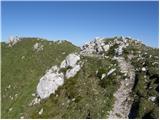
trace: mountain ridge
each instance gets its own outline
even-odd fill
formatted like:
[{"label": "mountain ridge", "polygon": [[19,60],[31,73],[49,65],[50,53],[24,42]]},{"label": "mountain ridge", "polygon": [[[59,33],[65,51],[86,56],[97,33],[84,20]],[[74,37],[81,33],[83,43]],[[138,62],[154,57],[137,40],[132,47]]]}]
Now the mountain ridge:
[{"label": "mountain ridge", "polygon": [[[111,38],[98,38],[84,45],[80,48],[67,41],[48,41],[38,38],[31,38],[11,39],[9,43],[1,43],[2,49],[2,103],[9,97],[8,105],[2,104],[2,118],[109,118],[133,118],[142,118],[147,115],[152,118],[157,118],[157,107],[155,107],[159,98],[157,86],[159,82],[159,78],[157,75],[158,65],[158,48],[153,48],[146,46],[140,42],[128,37],[115,37]],[[60,65],[63,60],[67,60],[67,56],[74,53],[80,54],[80,60],[83,64],[79,71],[66,81],[65,77],[63,85],[58,88],[53,95],[51,94],[46,100],[41,100],[36,104],[32,106],[28,106],[36,95],[36,87],[39,81],[48,70],[55,65]],[[124,73],[121,67],[124,63],[126,64],[130,63],[134,68],[135,73],[134,82],[129,89],[131,89],[130,93],[132,94],[129,101],[133,101],[129,104],[131,110],[123,115],[121,114],[121,110],[115,112],[113,105],[117,106],[116,100],[114,95],[123,82],[129,77],[128,72]],[[26,87],[19,97],[12,97],[14,96],[18,96],[18,93],[11,92],[10,89],[20,90],[22,86]],[[70,71],[76,70],[70,66],[60,70],[64,75]],[[139,105],[139,109],[132,116],[131,113],[135,103]],[[16,89],[14,85],[11,81],[13,78],[15,83],[20,83],[21,87]],[[109,115],[112,108],[115,116]],[[25,71],[20,67],[25,66],[28,70]],[[119,61],[119,58],[123,58],[123,64]],[[27,90],[27,86],[32,88],[30,92]],[[142,110],[145,105],[150,106],[146,109]],[[15,103],[13,101],[18,99],[20,100]],[[145,100],[145,104],[142,103],[141,100]],[[29,75],[31,79],[27,80]],[[34,82],[34,84],[29,84],[30,82]],[[21,79],[25,79],[22,83]],[[88,89],[89,85],[92,89]],[[54,105],[54,108],[49,107]],[[132,68],[125,68],[130,70]],[[11,73],[11,75],[7,74],[5,73]],[[23,99],[26,97],[27,101]],[[18,60],[19,64],[16,64]],[[6,69],[12,67],[12,69]],[[17,75],[14,78],[13,75]],[[27,91],[26,95],[24,91]],[[23,107],[19,107],[23,104]]]}]

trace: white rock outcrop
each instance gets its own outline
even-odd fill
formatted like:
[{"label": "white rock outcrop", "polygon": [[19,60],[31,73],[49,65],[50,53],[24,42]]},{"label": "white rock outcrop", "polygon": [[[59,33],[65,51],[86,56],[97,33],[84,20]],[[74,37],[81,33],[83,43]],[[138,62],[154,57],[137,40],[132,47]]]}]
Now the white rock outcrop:
[{"label": "white rock outcrop", "polygon": [[149,100],[150,100],[154,102],[156,99],[156,97],[155,96],[151,96],[150,98],[149,96]]},{"label": "white rock outcrop", "polygon": [[110,70],[107,74],[107,76],[111,75],[116,69],[114,68]]},{"label": "white rock outcrop", "polygon": [[72,53],[73,54],[69,54],[64,61],[63,60],[60,66],[60,68],[65,68],[69,66],[72,67],[74,67],[80,59],[80,55]]},{"label": "white rock outcrop", "polygon": [[30,104],[29,102],[29,106],[33,106],[33,105],[41,103],[40,102],[40,98],[36,98],[38,97],[34,98],[31,102]]},{"label": "white rock outcrop", "polygon": [[55,93],[55,92],[58,88],[59,86],[63,85],[64,81],[64,77],[63,73],[61,73],[55,72],[52,68],[40,79],[40,83],[39,81],[37,88],[37,92],[38,96],[42,99],[48,98],[50,95],[50,94]]},{"label": "white rock outcrop", "polygon": [[[96,37],[95,40],[88,43],[83,46],[82,46],[81,50],[81,54],[86,55],[94,54],[99,53],[104,51],[103,45],[104,47],[106,45],[104,41],[102,40],[105,38],[102,38]],[[109,46],[106,46],[105,50],[106,49],[107,51],[108,48],[107,47]]]},{"label": "white rock outcrop", "polygon": [[121,40],[116,39],[114,40],[115,44],[118,44],[118,48],[115,49],[116,54],[119,56],[121,56],[123,53],[123,48],[125,48],[130,45],[128,44],[127,40],[128,41],[126,38],[122,37],[118,39],[120,39]]},{"label": "white rock outcrop", "polygon": [[81,69],[80,65],[75,65],[73,68],[66,71],[66,75],[65,75],[67,79],[68,79],[75,76],[80,69]]},{"label": "white rock outcrop", "polygon": [[[63,85],[64,81],[64,77],[66,77],[68,80],[70,77],[74,77],[80,69],[81,68],[80,61],[78,64],[78,62],[80,59],[80,55],[79,55],[75,53],[72,53],[68,55],[65,60],[64,59],[60,65],[60,67],[56,66],[51,67],[49,70],[47,70],[45,75],[41,77],[41,78],[37,86],[37,96],[41,98],[42,99],[48,98],[50,95],[55,93],[55,92],[58,88],[58,87]],[[60,72],[60,68],[61,70],[63,67],[69,70],[67,70],[66,73]],[[68,68],[68,66],[72,67],[70,68],[69,69]]]},{"label": "white rock outcrop", "polygon": [[110,46],[111,45],[104,45],[103,48],[105,52],[109,50]]},{"label": "white rock outcrop", "polygon": [[15,44],[21,40],[20,37],[16,36],[15,37],[11,36],[9,39],[9,44],[8,42],[9,46],[10,47],[11,47],[15,45]]},{"label": "white rock outcrop", "polygon": [[[119,47],[115,48],[115,52],[117,56],[121,56],[123,53],[123,48],[127,48],[125,47],[129,46],[129,39],[126,37],[121,37],[123,36],[119,37],[111,38],[114,40],[110,41],[111,40],[107,41],[107,38],[104,38],[96,37],[95,40],[88,43],[83,46],[82,45],[81,52],[79,52],[83,55],[92,56],[90,55],[101,54],[104,52],[105,52],[109,51],[110,47],[114,46],[115,45],[119,45],[117,46]],[[108,39],[110,39],[109,37]]]},{"label": "white rock outcrop", "polygon": [[43,45],[39,43],[35,43],[33,46],[33,49],[37,51],[37,52],[42,51],[44,46]]}]

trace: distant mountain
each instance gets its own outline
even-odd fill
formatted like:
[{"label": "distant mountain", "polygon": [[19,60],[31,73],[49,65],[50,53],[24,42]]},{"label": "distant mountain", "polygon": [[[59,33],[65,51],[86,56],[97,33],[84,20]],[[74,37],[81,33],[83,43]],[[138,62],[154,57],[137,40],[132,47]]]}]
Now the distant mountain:
[{"label": "distant mountain", "polygon": [[1,99],[2,101],[1,118],[78,118],[105,118],[155,118],[159,119],[159,52],[159,48],[152,48],[143,44],[143,43],[129,37],[98,38],[96,38],[92,41],[82,46],[81,48],[74,45],[66,40],[49,41],[39,38],[27,38],[11,37],[8,43],[1,42],[1,50],[2,58],[1,65],[2,69],[1,76]]}]

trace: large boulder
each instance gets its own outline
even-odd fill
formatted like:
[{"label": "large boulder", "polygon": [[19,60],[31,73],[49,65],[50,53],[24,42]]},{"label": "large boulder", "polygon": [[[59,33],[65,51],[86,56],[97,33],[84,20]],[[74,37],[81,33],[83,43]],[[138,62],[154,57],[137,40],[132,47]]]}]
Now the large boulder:
[{"label": "large boulder", "polygon": [[43,50],[43,45],[39,43],[35,43],[33,46],[34,47],[32,48],[38,52]]},{"label": "large boulder", "polygon": [[80,56],[77,54],[71,53],[73,54],[69,54],[63,62],[62,60],[62,64],[61,62],[60,68],[70,67],[68,66],[73,67],[74,67],[80,59]]},{"label": "large boulder", "polygon": [[[55,66],[52,67],[48,70],[47,70],[45,75],[41,77],[41,78],[37,86],[37,95],[42,99],[48,98],[50,95],[55,93],[55,92],[58,88],[58,87],[63,85],[64,81],[64,77],[65,75],[68,80],[70,77],[74,77],[80,69],[81,67],[80,68],[80,63],[77,62],[80,60],[80,56],[77,54],[72,53],[67,56],[65,60],[63,60],[60,66],[61,67]],[[65,74],[61,72],[60,73],[60,69],[61,69],[64,68],[68,69],[66,72],[66,74]],[[69,69],[67,68],[70,66],[71,68]]]},{"label": "large boulder", "polygon": [[109,50],[110,46],[111,45],[106,44],[108,45],[104,45],[103,48],[105,52]]},{"label": "large boulder", "polygon": [[116,69],[114,68],[110,70],[107,74],[107,76],[111,75]]},{"label": "large boulder", "polygon": [[9,39],[9,44],[8,42],[9,46],[10,47],[11,47],[15,45],[15,44],[21,40],[18,36],[13,37],[12,35]]},{"label": "large boulder", "polygon": [[63,85],[64,81],[64,77],[63,73],[61,73],[55,72],[56,67],[55,66],[53,67],[43,76],[41,78],[38,84],[37,89],[37,95],[42,99],[48,98],[50,95],[50,94],[55,93],[55,92],[58,88],[59,86]]},{"label": "large boulder", "polygon": [[65,75],[67,79],[68,79],[75,76],[80,69],[81,69],[80,65],[77,65],[75,66],[71,69],[67,70],[66,75]]}]

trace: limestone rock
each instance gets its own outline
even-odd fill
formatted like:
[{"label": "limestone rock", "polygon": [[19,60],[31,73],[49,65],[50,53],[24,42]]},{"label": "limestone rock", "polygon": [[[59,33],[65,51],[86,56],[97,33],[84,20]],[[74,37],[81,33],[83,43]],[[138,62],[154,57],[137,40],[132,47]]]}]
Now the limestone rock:
[{"label": "limestone rock", "polygon": [[145,73],[146,69],[145,66],[144,68],[143,66],[142,71],[144,71]]},{"label": "limestone rock", "polygon": [[154,102],[156,99],[156,97],[155,96],[151,96],[150,98],[149,96],[149,100],[150,100]]},{"label": "limestone rock", "polygon": [[114,68],[115,69],[111,69],[107,74],[107,76],[108,76],[113,73],[116,69]]},{"label": "limestone rock", "polygon": [[[103,48],[104,50],[103,46],[105,46],[105,44],[103,40],[105,38],[102,38],[96,37],[94,41],[90,41],[92,42],[86,44],[83,46],[82,46],[81,50],[81,54],[85,55],[98,54],[104,51]],[[107,47],[106,45],[106,49],[107,51]]]},{"label": "limestone rock", "polygon": [[51,70],[49,71],[41,78],[39,84],[38,82],[37,91],[38,96],[42,99],[48,98],[50,95],[50,94],[55,93],[55,92],[58,88],[59,86],[63,85],[64,81],[64,77],[63,73],[60,73],[56,72],[58,73],[53,72],[55,71],[51,72]]},{"label": "limestone rock", "polygon": [[106,75],[107,74],[102,74],[101,79],[104,79]]},{"label": "limestone rock", "polygon": [[18,36],[14,37],[12,35],[9,39],[9,47],[11,47],[15,45],[15,44],[21,40]]},{"label": "limestone rock", "polygon": [[63,62],[62,60],[62,64],[61,62],[60,68],[64,68],[70,66],[70,67],[74,67],[79,60],[80,60],[80,56],[76,54],[72,53],[73,54],[69,54]]},{"label": "limestone rock", "polygon": [[38,113],[40,115],[42,115],[43,111],[43,107]]},{"label": "limestone rock", "polygon": [[[38,97],[40,97],[42,99],[48,98],[50,95],[55,93],[55,92],[58,88],[58,87],[63,85],[64,81],[64,76],[66,76],[67,79],[71,77],[74,77],[80,69],[82,67],[77,63],[80,59],[80,56],[78,54],[72,53],[73,54],[69,54],[64,61],[63,60],[60,66],[60,68],[57,66],[58,65],[52,67],[48,70],[47,70],[45,75],[41,77],[41,78],[37,86],[37,93]],[[66,75],[65,75],[61,72],[59,72],[61,67],[62,68],[66,68],[71,65],[72,69],[68,69],[66,73]]]},{"label": "limestone rock", "polygon": [[110,47],[109,45],[104,45],[106,46],[103,46],[104,51],[108,51]]},{"label": "limestone rock", "polygon": [[75,66],[71,69],[67,70],[66,75],[67,80],[68,79],[75,76],[80,69],[81,68],[80,65],[77,65]]},{"label": "limestone rock", "polygon": [[43,47],[43,45],[39,43],[35,43],[33,47],[34,50],[38,52],[43,50],[44,45]]},{"label": "limestone rock", "polygon": [[40,102],[40,98],[37,98],[37,97],[33,99],[29,105],[30,106],[37,104],[41,103]]}]

